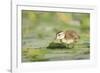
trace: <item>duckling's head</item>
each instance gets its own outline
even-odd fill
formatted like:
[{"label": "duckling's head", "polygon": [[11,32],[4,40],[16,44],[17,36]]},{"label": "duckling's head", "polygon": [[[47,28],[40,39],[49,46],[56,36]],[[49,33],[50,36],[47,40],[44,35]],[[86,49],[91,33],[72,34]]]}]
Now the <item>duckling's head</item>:
[{"label": "duckling's head", "polygon": [[65,37],[65,33],[62,31],[58,32],[56,35],[56,39],[63,39]]}]

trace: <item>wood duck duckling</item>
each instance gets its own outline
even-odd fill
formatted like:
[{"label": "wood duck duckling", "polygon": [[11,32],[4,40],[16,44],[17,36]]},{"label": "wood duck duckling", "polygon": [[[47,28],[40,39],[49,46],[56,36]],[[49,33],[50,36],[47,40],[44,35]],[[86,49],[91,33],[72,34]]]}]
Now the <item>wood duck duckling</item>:
[{"label": "wood duck duckling", "polygon": [[77,43],[80,38],[79,34],[76,32],[72,30],[66,30],[68,31],[63,32],[65,31],[61,31],[56,34],[56,40],[59,40],[61,44],[62,43],[64,43],[69,47],[71,43],[73,48],[75,43],[76,43],[76,41]]}]

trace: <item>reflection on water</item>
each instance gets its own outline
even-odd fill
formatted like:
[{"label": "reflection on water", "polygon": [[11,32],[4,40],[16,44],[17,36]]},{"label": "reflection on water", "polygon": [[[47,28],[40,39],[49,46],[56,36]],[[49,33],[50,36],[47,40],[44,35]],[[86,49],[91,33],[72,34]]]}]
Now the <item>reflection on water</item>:
[{"label": "reflection on water", "polygon": [[52,42],[53,39],[51,38],[39,39],[30,38],[26,39],[23,39],[22,42],[22,48],[37,48],[44,47],[48,46],[50,42]]}]

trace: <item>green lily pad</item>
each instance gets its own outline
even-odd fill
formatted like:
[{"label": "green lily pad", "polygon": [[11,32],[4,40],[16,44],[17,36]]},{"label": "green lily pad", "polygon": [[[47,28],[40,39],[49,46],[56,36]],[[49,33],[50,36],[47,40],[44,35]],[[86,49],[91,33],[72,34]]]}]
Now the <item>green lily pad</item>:
[{"label": "green lily pad", "polygon": [[66,48],[66,44],[64,43],[55,43],[53,42],[51,43],[46,47],[50,49],[61,48]]}]

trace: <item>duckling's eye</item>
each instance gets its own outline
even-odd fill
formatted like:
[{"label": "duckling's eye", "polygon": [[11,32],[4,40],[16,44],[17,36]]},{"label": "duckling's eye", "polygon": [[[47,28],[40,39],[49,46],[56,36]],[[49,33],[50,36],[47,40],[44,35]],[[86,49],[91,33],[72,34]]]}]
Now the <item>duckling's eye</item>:
[{"label": "duckling's eye", "polygon": [[60,34],[57,35],[60,36]]}]

